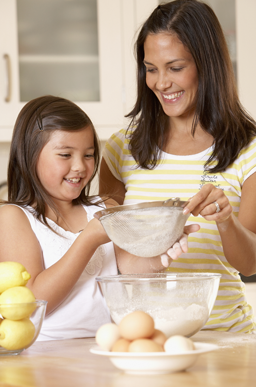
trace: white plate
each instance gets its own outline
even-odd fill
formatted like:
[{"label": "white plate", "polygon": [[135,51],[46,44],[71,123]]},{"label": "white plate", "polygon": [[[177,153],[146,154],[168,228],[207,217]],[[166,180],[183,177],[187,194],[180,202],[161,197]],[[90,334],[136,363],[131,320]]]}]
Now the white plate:
[{"label": "white plate", "polygon": [[195,350],[180,354],[169,354],[165,352],[138,353],[116,352],[110,352],[102,350],[100,347],[96,346],[90,349],[91,353],[108,357],[115,366],[127,373],[132,374],[163,374],[181,371],[185,370],[193,365],[200,354],[206,353],[220,348],[217,345],[205,343],[200,343],[194,342]]}]

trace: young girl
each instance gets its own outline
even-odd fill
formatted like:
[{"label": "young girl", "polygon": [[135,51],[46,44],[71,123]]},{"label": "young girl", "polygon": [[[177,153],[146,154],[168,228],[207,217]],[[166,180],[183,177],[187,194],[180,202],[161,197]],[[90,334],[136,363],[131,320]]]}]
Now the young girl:
[{"label": "young girl", "polygon": [[[117,204],[109,199],[104,204],[101,198],[88,196],[91,182],[96,173],[99,162],[99,148],[96,133],[92,123],[86,114],[76,105],[70,101],[52,96],[45,96],[33,100],[26,104],[18,116],[14,130],[11,147],[8,174],[8,205],[0,207],[0,261],[17,261],[24,265],[31,276],[27,286],[32,290],[36,298],[48,301],[47,314],[38,340],[64,339],[94,336],[99,326],[110,321],[109,313],[99,288],[95,280],[95,276],[117,274],[117,267],[114,248],[99,221],[93,217],[94,213],[106,206]],[[125,253],[118,248],[118,263],[122,272],[158,271],[164,268],[158,256],[151,259],[134,257],[127,266]],[[186,248],[186,239],[178,245],[180,250]]]},{"label": "young girl", "polygon": [[101,199],[89,198],[88,193],[99,162],[99,149],[95,131],[91,122],[84,112],[71,102],[57,97],[47,96],[30,101],[21,111],[17,119],[12,140],[8,173],[8,202],[14,204],[1,207],[0,214],[0,227],[1,261],[17,261],[23,264],[31,276],[28,286],[38,299],[48,300],[47,313],[39,339],[43,340],[93,336],[97,327],[111,320],[102,296],[94,280],[95,275],[117,274],[117,270],[114,249],[98,220],[93,219],[94,212],[101,209],[95,204]]}]

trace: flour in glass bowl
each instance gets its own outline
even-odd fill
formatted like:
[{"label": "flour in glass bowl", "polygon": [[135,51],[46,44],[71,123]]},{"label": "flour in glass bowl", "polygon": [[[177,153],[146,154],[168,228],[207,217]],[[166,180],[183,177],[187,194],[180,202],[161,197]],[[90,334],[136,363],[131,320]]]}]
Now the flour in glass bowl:
[{"label": "flour in glass bowl", "polygon": [[200,330],[206,322],[208,318],[208,309],[197,304],[193,304],[185,309],[179,307],[171,309],[172,314],[176,317],[172,320],[156,317],[154,318],[155,324],[155,328],[160,330],[165,333],[166,336],[169,337],[177,334],[185,336],[191,336]]},{"label": "flour in glass bowl", "polygon": [[[155,328],[161,330],[168,337],[175,335],[191,336],[197,332],[203,327],[207,320],[209,315],[208,308],[197,304],[192,304],[187,307],[188,308],[176,307],[164,310],[161,310],[161,312],[154,310],[153,311],[147,310],[143,310],[153,317],[155,324]],[[127,309],[121,313],[112,310],[111,314],[113,319],[116,324],[119,324],[123,317],[129,313],[133,312],[134,310],[129,310]]]}]

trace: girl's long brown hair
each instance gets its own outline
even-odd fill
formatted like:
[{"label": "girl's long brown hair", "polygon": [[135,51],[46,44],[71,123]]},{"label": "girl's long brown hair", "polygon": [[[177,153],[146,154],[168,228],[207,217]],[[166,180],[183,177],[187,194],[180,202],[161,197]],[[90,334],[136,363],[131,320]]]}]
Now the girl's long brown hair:
[{"label": "girl's long brown hair", "polygon": [[[197,68],[199,85],[198,87],[196,109],[192,129],[192,135],[198,123],[207,132],[214,137],[214,151],[204,167],[212,172],[222,172],[235,161],[242,149],[247,146],[256,134],[256,124],[252,117],[248,114],[239,101],[233,69],[223,31],[215,14],[209,6],[196,0],[177,0],[172,2],[158,6],[145,22],[141,29],[136,42],[137,72],[137,100],[133,110],[126,116],[131,118],[130,127],[135,127],[130,138],[130,151],[140,167],[147,169],[155,168],[161,152],[160,150],[164,144],[168,128],[168,118],[165,114],[156,96],[146,85],[146,73],[144,63],[144,44],[148,35],[164,32],[175,34],[192,55]],[[214,159],[217,164],[213,167],[209,166]]]},{"label": "girl's long brown hair", "polygon": [[94,154],[95,166],[93,174],[90,180],[82,191],[79,197],[73,200],[74,205],[79,204],[92,205],[92,197],[89,196],[90,184],[98,169],[100,158],[99,143],[95,129],[89,117],[74,103],[65,99],[53,96],[43,96],[30,101],[23,107],[18,116],[15,125],[11,145],[8,169],[8,201],[5,203],[10,203],[25,207],[31,205],[37,218],[49,227],[45,215],[46,206],[48,205],[58,216],[58,212],[51,199],[47,194],[38,177],[37,172],[37,162],[41,151],[53,132],[57,130],[66,131],[79,131],[89,126],[92,128],[94,136],[94,144],[95,150]]}]

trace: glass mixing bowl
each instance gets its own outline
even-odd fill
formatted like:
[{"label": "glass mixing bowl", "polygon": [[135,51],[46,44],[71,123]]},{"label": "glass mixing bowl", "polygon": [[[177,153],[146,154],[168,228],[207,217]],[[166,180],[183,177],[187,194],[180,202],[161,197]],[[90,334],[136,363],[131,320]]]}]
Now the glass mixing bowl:
[{"label": "glass mixing bowl", "polygon": [[[0,356],[18,355],[33,344],[39,335],[46,311],[47,301],[41,300],[36,300],[35,302],[14,304],[0,304]],[[25,315],[29,311],[29,317],[18,319],[20,320],[14,320],[12,316],[19,314],[20,316]]]},{"label": "glass mixing bowl", "polygon": [[167,337],[174,335],[182,335],[188,337],[192,336],[204,326],[210,315],[217,296],[221,276],[220,274],[198,273],[174,274],[176,273],[158,273],[156,274],[140,274],[108,276],[102,276],[96,277],[96,281],[99,283],[101,288],[112,318],[115,323],[118,325],[124,316],[136,310],[140,310],[145,312],[152,316],[155,322],[155,328],[160,330],[165,333]]}]

